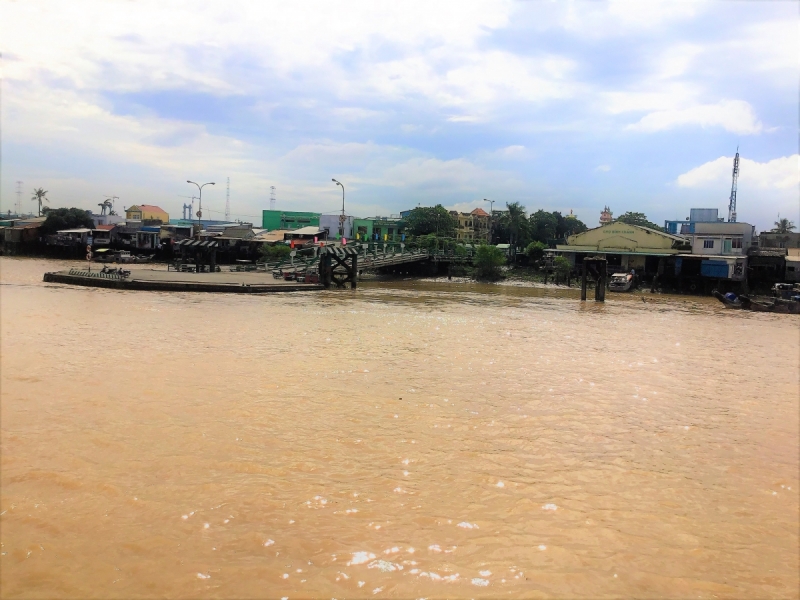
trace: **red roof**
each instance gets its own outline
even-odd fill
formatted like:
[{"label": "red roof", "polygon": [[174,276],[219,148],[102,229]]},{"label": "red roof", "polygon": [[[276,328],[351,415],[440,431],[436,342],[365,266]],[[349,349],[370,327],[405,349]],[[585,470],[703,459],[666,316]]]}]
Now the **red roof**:
[{"label": "red roof", "polygon": [[99,225],[94,229],[101,230],[106,230],[110,231],[116,227],[116,225]]},{"label": "red roof", "polygon": [[491,216],[481,208],[476,208],[469,214],[480,216]]}]

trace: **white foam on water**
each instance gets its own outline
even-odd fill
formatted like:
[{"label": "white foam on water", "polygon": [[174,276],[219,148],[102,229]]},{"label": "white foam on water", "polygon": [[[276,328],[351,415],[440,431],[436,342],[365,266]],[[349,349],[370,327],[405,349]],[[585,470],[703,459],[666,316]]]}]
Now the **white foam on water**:
[{"label": "white foam on water", "polygon": [[399,417],[397,416],[399,415],[395,414],[394,413],[393,418],[397,419]]},{"label": "white foam on water", "polygon": [[182,515],[181,519],[186,520],[190,517],[187,515]]},{"label": "white foam on water", "polygon": [[225,519],[224,521],[224,525],[225,524],[229,523],[229,519]]},{"label": "white foam on water", "polygon": [[548,503],[542,506],[543,511],[544,510],[555,511],[558,509],[557,505],[556,505],[552,503]]},{"label": "white foam on water", "polygon": [[504,482],[500,481],[499,480],[496,484],[496,487],[501,488],[505,487],[505,486]]},{"label": "white foam on water", "polygon": [[459,579],[460,575],[457,573],[441,578],[445,581],[453,582]]},{"label": "white foam on water", "polygon": [[289,524],[293,524],[296,522],[293,520],[289,520]]},{"label": "white foam on water", "polygon": [[282,576],[283,579],[287,579],[289,578],[289,574],[288,573],[284,573]]},{"label": "white foam on water", "polygon": [[547,546],[543,544],[542,544],[538,546],[538,549],[541,551],[543,551],[547,549]]},{"label": "white foam on water", "polygon": [[380,559],[367,564],[367,568],[372,569],[376,568],[383,572],[391,572],[399,570],[403,570],[404,567],[401,565]]},{"label": "white foam on water", "polygon": [[374,554],[369,552],[364,551],[360,551],[352,554],[352,558],[347,564],[348,566],[366,563],[376,558]]},{"label": "white foam on water", "polygon": [[200,573],[198,571],[197,576],[200,579],[209,579],[211,575]]},{"label": "white foam on water", "polygon": [[428,547],[429,550],[435,552],[440,552],[442,551],[440,546],[436,544],[433,544]]},{"label": "white foam on water", "polygon": [[411,547],[408,547],[406,551],[409,553],[413,554],[415,552],[415,548]]},{"label": "white foam on water", "polygon": [[379,587],[372,590],[373,595],[380,593],[383,589],[383,587]]},{"label": "white foam on water", "polygon": [[365,582],[363,581],[359,581],[358,584],[357,584],[359,588],[363,587],[365,584]]},{"label": "white foam on water", "polygon": [[210,524],[209,523],[205,523],[203,527],[204,529],[208,529],[210,526]]},{"label": "white foam on water", "polygon": [[409,474],[409,472],[407,471],[403,471],[404,476],[408,476]]},{"label": "white foam on water", "polygon": [[483,577],[487,577],[491,575],[492,573],[491,571],[487,570],[483,570],[478,573]]},{"label": "white foam on water", "polygon": [[344,512],[347,514],[355,513],[359,512],[358,509],[348,509]]},{"label": "white foam on water", "polygon": [[465,529],[479,529],[478,525],[477,524],[473,524],[466,522],[462,522],[457,525],[457,526]]},{"label": "white foam on water", "polygon": [[346,573],[339,571],[338,573],[346,580],[348,580],[350,577]]},{"label": "white foam on water", "polygon": [[268,539],[264,544],[265,547],[268,547],[274,544],[275,543],[274,540],[270,539]]},{"label": "white foam on water", "polygon": [[384,550],[384,554],[391,554],[396,553],[400,551],[399,547],[395,547],[397,546]]},{"label": "white foam on water", "polygon": [[484,587],[489,585],[489,581],[485,579],[479,578],[474,578],[470,581],[473,585],[480,586]]},{"label": "white foam on water", "polygon": [[407,465],[409,464],[410,460],[407,458],[402,461],[402,464]]}]

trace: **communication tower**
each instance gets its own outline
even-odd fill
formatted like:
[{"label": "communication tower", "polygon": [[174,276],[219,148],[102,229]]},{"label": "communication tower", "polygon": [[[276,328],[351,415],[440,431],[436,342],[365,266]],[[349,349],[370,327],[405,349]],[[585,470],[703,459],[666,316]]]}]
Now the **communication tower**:
[{"label": "communication tower", "polygon": [[732,174],[732,185],[729,203],[728,222],[735,223],[737,219],[736,205],[737,191],[737,183],[739,172],[739,156],[738,145],[737,150],[734,160]]},{"label": "communication tower", "polygon": [[226,195],[225,218],[226,222],[230,220],[230,177],[227,178]]},{"label": "communication tower", "polygon": [[16,210],[17,216],[20,216],[22,203],[21,202],[22,189],[23,181],[16,181],[17,187],[16,193],[17,197],[17,208]]},{"label": "communication tower", "polygon": [[271,185],[270,190],[271,190],[270,195],[270,210],[275,210],[276,208],[276,187]]}]

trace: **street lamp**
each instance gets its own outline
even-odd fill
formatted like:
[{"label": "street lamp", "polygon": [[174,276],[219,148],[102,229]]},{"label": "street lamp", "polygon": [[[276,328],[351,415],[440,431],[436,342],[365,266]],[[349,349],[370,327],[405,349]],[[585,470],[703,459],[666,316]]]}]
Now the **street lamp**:
[{"label": "street lamp", "polygon": [[202,188],[206,185],[215,185],[215,182],[208,182],[201,185],[193,181],[187,180],[187,183],[193,184],[197,186],[199,190],[199,208],[196,214],[198,218],[198,225],[199,227],[198,231],[198,235],[201,228],[201,223],[200,223],[202,215]]},{"label": "street lamp", "polygon": [[332,177],[332,181],[336,183],[336,185],[341,186],[343,195],[342,206],[342,213],[340,219],[339,218],[340,223],[339,232],[340,237],[344,238],[344,224],[346,219],[345,212],[345,188],[343,184]]},{"label": "street lamp", "polygon": [[489,236],[488,243],[490,244],[492,243],[493,227],[493,206],[494,200],[484,199],[485,202],[489,202],[490,204],[490,217]]}]

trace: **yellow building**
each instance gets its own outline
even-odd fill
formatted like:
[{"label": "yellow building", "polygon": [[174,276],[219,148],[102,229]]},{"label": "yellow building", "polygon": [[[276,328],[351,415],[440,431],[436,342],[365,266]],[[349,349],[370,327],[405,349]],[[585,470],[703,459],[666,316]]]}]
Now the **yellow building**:
[{"label": "yellow building", "polygon": [[143,204],[145,205],[135,205],[126,209],[126,218],[130,220],[155,221],[160,221],[165,224],[169,223],[169,214],[158,206]]},{"label": "yellow building", "polygon": [[459,213],[452,210],[450,214],[459,222],[456,229],[456,239],[468,243],[488,243],[491,219],[489,214],[479,207],[468,213]]},{"label": "yellow building", "polygon": [[658,264],[658,259],[676,255],[687,251],[689,242],[685,237],[669,234],[644,227],[617,222],[613,222],[587,231],[569,236],[566,245],[556,245],[557,252],[570,259],[572,263],[582,260],[582,256],[602,254],[606,255],[609,266],[618,266],[623,272],[631,269],[650,271]]}]

